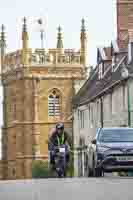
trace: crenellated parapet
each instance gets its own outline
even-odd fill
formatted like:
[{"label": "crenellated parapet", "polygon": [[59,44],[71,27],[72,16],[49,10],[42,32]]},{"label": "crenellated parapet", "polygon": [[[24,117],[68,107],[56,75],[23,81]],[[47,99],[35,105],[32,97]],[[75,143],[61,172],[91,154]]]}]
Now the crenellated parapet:
[{"label": "crenellated parapet", "polygon": [[[28,49],[29,59],[28,58],[28,63],[29,63],[27,67],[33,66],[35,67],[40,66],[44,66],[52,64],[60,65],[61,64],[80,64],[80,52],[73,49],[65,49],[63,54],[58,55],[58,49],[36,49],[34,50]],[[9,53],[6,54],[5,57],[3,65],[3,73],[5,73],[15,69],[25,67],[24,63],[23,65],[23,59],[22,61],[23,54],[22,50],[17,50],[17,51]]]},{"label": "crenellated parapet", "polygon": [[30,63],[31,65],[35,64],[39,65],[48,64],[62,64],[60,63],[65,64],[65,63],[69,64],[77,64],[75,63],[79,64],[80,62],[80,53],[78,50],[77,52],[72,49],[65,49],[63,53],[61,55],[58,50],[59,49],[35,49],[35,51],[31,54]]},{"label": "crenellated parapet", "polygon": [[48,65],[57,65],[61,64],[65,65],[69,64],[74,66],[76,64],[80,65],[85,67],[86,59],[86,37],[85,22],[86,21],[82,20],[81,35],[80,40],[81,44],[79,50],[71,49],[64,49],[62,33],[62,29],[61,26],[58,27],[57,42],[56,48],[48,49],[39,48],[32,50],[34,49],[29,48],[29,36],[27,28],[27,22],[26,18],[23,19],[22,34],[22,48],[14,52],[6,53],[5,52],[5,42],[4,27],[2,24],[1,39],[1,72],[2,74],[18,68],[25,68],[25,67],[29,68],[34,66],[35,67],[42,66],[46,67]]}]

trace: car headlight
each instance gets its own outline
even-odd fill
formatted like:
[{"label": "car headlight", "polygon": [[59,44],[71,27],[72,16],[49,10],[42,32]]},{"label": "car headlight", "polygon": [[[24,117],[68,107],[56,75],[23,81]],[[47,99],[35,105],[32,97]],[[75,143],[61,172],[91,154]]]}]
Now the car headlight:
[{"label": "car headlight", "polygon": [[99,146],[98,148],[98,152],[102,153],[108,150],[109,148],[105,146]]}]

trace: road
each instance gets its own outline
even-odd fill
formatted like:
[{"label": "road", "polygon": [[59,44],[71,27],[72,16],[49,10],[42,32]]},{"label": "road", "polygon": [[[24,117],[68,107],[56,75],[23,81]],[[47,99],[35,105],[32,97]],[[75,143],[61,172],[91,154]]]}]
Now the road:
[{"label": "road", "polygon": [[60,179],[61,180],[55,179],[44,179],[38,180],[12,181],[8,181],[0,182],[0,200],[120,200],[133,200],[133,178],[108,177],[103,177],[105,178],[84,178]]}]

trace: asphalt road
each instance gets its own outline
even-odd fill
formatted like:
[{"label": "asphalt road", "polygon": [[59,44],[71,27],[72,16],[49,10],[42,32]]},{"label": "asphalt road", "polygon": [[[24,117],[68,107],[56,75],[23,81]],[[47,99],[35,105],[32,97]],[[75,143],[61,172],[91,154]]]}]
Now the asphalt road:
[{"label": "asphalt road", "polygon": [[60,179],[46,179],[36,180],[14,181],[6,181],[0,182],[0,200],[120,200],[133,200],[133,178],[129,178],[109,177],[106,177],[102,178],[84,178]]}]

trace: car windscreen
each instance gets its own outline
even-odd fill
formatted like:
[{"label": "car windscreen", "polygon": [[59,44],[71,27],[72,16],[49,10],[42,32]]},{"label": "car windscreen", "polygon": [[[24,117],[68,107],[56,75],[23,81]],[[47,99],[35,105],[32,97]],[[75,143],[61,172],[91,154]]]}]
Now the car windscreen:
[{"label": "car windscreen", "polygon": [[101,142],[133,142],[133,129],[104,129],[106,130],[101,130],[99,135],[98,140]]}]

